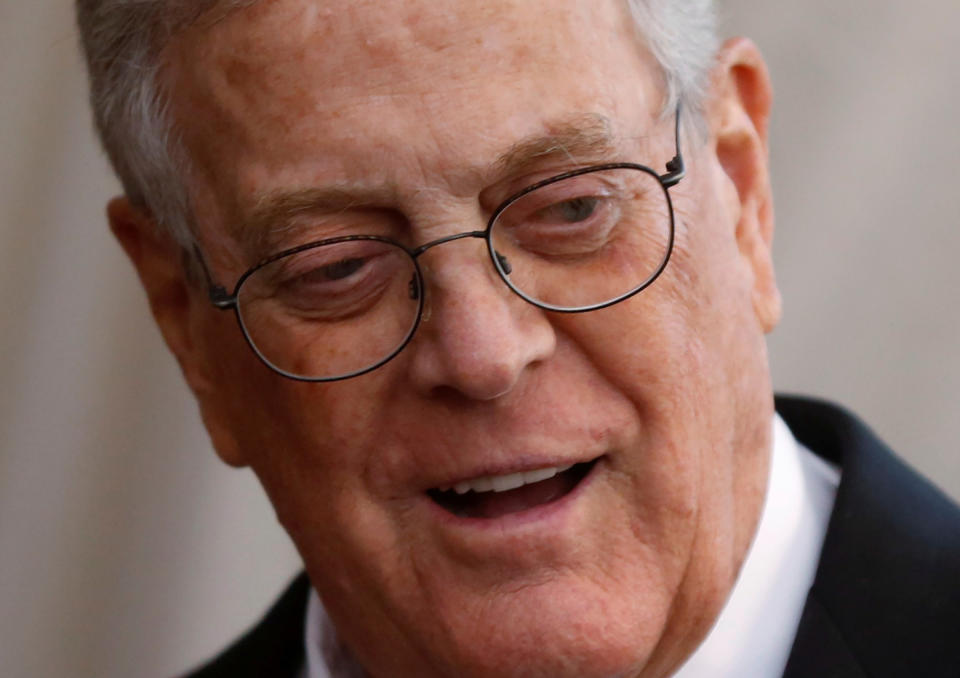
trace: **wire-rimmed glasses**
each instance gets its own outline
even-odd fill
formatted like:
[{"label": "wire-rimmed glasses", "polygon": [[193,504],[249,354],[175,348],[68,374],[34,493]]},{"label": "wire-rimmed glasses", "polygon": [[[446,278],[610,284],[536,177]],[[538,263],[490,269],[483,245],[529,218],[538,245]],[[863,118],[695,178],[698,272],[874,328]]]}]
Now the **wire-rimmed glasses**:
[{"label": "wire-rimmed glasses", "polygon": [[484,238],[492,266],[509,289],[533,305],[551,312],[576,313],[604,308],[631,297],[650,285],[667,266],[674,243],[674,215],[669,191],[685,174],[679,143],[679,110],[676,125],[677,152],[662,175],[642,164],[614,163],[577,169],[538,182],[514,194],[494,210],[484,230],[459,233],[412,248],[387,237],[361,234],[330,238],[285,250],[259,262],[240,276],[231,295],[208,278],[211,302],[218,308],[234,310],[241,329],[252,349],[266,365],[287,378],[313,382],[335,381],[365,374],[392,359],[410,342],[423,316],[425,281],[417,259],[431,247],[463,238]]}]

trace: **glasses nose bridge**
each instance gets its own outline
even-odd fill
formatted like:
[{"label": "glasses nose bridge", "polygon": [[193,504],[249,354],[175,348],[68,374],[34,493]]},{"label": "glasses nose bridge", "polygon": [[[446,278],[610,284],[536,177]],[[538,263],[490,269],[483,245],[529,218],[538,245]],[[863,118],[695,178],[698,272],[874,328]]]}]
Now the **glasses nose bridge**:
[{"label": "glasses nose bridge", "polygon": [[[408,252],[416,263],[421,255],[435,246],[455,241],[466,239],[479,238],[489,245],[489,229],[487,230],[476,230],[453,234],[432,240]],[[489,267],[499,274],[500,279],[505,281],[504,272],[508,275],[512,272],[510,264],[505,257],[498,252],[488,250],[488,254],[496,255],[497,263]],[[424,272],[417,262],[417,269],[421,287],[417,287],[418,293],[411,287],[411,295],[422,292],[422,288],[427,287],[424,278]],[[424,312],[426,317],[430,316],[429,306]],[[490,259],[488,255],[487,260],[489,265]]]},{"label": "glasses nose bridge", "polygon": [[487,235],[487,231],[479,231],[475,230],[461,233],[454,234],[430,241],[418,247],[411,252],[412,256],[415,260],[428,250],[434,247],[445,243],[467,238],[479,238],[486,239]]}]

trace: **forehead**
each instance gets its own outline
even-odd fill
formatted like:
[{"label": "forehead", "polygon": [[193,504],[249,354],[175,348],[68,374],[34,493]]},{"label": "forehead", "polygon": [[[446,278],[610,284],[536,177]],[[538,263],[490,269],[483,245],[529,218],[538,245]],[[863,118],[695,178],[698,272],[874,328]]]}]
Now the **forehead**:
[{"label": "forehead", "polygon": [[197,186],[221,197],[234,195],[237,211],[250,207],[239,204],[282,186],[379,182],[401,187],[408,180],[457,193],[471,193],[483,167],[493,167],[516,140],[570,127],[580,121],[613,120],[618,135],[643,135],[660,103],[650,60],[640,46],[625,3],[619,0],[543,2],[533,0],[397,1],[263,0],[207,26],[202,23],[178,35],[168,51],[168,76],[175,116],[195,167]]}]

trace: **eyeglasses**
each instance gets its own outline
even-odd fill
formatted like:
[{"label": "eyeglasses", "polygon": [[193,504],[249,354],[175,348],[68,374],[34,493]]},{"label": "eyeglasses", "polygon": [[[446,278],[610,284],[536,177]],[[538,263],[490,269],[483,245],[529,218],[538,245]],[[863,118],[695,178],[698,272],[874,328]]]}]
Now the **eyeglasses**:
[{"label": "eyeglasses", "polygon": [[248,344],[266,365],[283,376],[300,381],[323,382],[352,378],[376,369],[395,357],[411,340],[423,316],[425,281],[417,259],[426,251],[438,245],[466,238],[484,238],[492,265],[508,288],[534,306],[556,313],[577,313],[605,308],[639,293],[657,278],[669,262],[674,240],[674,215],[669,189],[686,175],[679,142],[680,112],[678,107],[675,125],[676,153],[663,174],[635,163],[612,163],[574,170],[537,182],[506,199],[492,213],[485,230],[465,232],[441,238],[412,249],[394,239],[361,233],[330,238],[288,249],[263,259],[239,277],[232,294],[213,282],[199,250],[194,250],[208,281],[210,302],[219,309],[233,310]]}]

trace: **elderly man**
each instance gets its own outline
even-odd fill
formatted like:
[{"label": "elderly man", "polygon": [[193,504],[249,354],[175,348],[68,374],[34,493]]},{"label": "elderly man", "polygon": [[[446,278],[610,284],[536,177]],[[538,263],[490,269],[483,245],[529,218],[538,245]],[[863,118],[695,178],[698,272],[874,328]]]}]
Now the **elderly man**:
[{"label": "elderly man", "polygon": [[253,468],[302,556],[306,571],[262,623],[197,676],[515,676],[535,677],[692,676],[955,676],[960,663],[953,632],[960,619],[960,515],[946,498],[902,466],[850,416],[828,405],[784,398],[775,415],[764,339],[781,315],[771,258],[773,212],[766,158],[770,87],[762,59],[749,41],[715,42],[711,2],[474,0],[469,2],[78,0],[99,130],[127,194],[109,204],[110,225],[139,272],[157,322],[196,397],[217,452],[227,464]]}]

